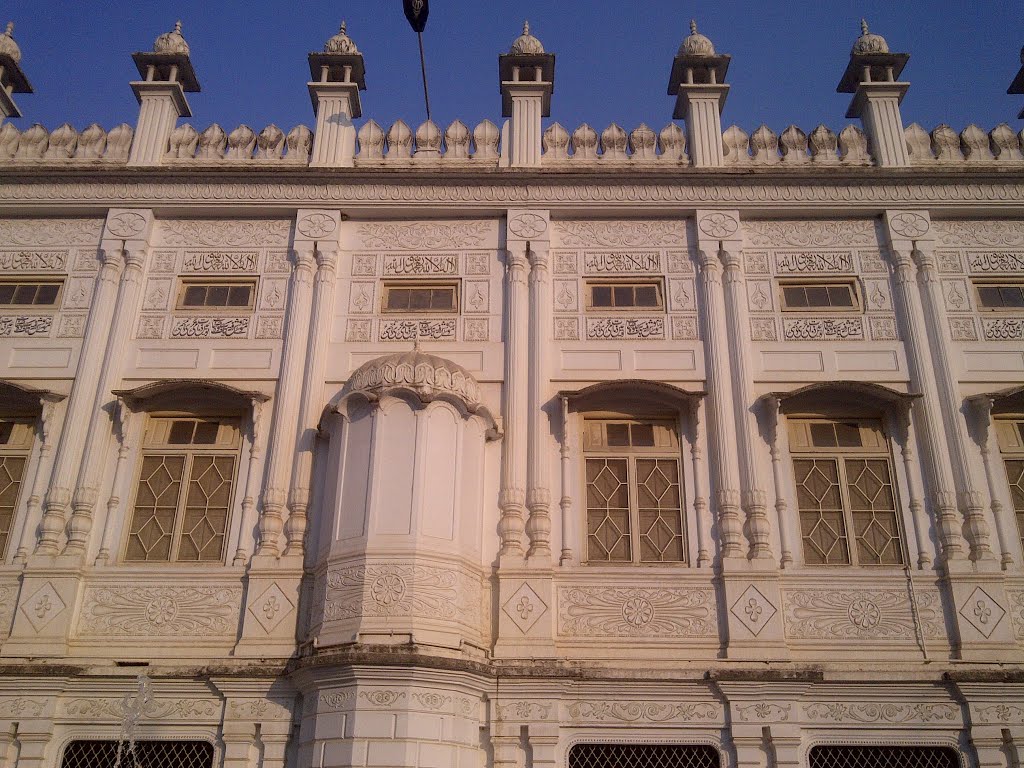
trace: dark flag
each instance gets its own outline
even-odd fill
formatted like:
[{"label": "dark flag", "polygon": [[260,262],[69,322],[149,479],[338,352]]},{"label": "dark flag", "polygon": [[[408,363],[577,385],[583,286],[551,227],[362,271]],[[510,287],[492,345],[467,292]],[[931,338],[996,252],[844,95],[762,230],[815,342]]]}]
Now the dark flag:
[{"label": "dark flag", "polygon": [[424,31],[429,12],[429,5],[428,0],[403,0],[404,12],[411,26],[418,34]]}]

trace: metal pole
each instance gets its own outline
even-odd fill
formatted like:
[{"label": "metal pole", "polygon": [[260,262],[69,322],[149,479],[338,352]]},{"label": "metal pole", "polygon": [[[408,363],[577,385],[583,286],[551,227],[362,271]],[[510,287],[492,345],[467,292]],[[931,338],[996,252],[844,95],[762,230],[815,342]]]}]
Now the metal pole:
[{"label": "metal pole", "polygon": [[424,52],[422,36],[422,32],[417,32],[418,37],[421,65],[426,111],[428,121],[431,121],[431,114],[427,83]]}]

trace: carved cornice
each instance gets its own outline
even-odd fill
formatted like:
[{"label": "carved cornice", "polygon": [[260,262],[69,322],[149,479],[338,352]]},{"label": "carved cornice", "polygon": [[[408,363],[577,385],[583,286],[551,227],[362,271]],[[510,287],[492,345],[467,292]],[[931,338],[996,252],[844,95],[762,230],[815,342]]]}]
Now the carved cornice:
[{"label": "carved cornice", "polygon": [[1024,202],[1024,175],[1018,171],[947,174],[932,172],[885,173],[877,169],[822,175],[779,173],[737,175],[724,168],[713,173],[606,173],[590,178],[576,174],[540,174],[497,180],[493,174],[457,175],[443,179],[426,174],[382,175],[367,176],[363,172],[297,175],[283,170],[270,175],[209,173],[207,178],[137,172],[78,174],[31,171],[0,176],[0,201],[12,209],[63,203],[81,210],[83,206],[148,205],[176,206],[195,211],[196,205],[260,208],[311,205],[345,205],[350,211],[364,205],[378,209],[381,204],[415,208],[456,203],[478,210],[510,205],[537,204],[556,211],[585,208],[660,210],[673,214],[678,206],[719,204],[737,208],[749,206],[779,210],[804,210],[832,205],[847,215],[856,210],[877,212],[884,208],[926,207],[934,209],[962,210],[966,207],[1017,208]]}]

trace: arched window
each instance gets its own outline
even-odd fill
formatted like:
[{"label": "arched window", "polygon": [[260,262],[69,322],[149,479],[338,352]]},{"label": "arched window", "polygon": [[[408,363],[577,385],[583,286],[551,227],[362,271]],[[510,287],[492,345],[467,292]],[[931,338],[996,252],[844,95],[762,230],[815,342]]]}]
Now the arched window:
[{"label": "arched window", "polygon": [[146,413],[123,547],[123,559],[128,562],[220,562],[225,558],[234,510],[238,501],[241,458],[243,434],[253,403],[267,399],[259,393],[244,392],[216,382],[171,381],[114,393],[132,410]]},{"label": "arched window", "polygon": [[805,565],[903,566],[907,561],[899,487],[890,444],[894,414],[905,411],[911,397],[878,385],[853,382],[836,382],[804,387],[792,392],[775,394],[785,418],[785,425],[778,425],[777,433],[783,429],[787,438],[795,488],[800,546]]},{"label": "arched window", "polygon": [[[579,441],[580,511],[583,534],[577,538],[581,560],[589,564],[642,564],[689,563],[692,558],[690,539],[699,522],[689,512],[687,501],[696,499],[693,489],[688,487],[687,477],[693,478],[692,464],[687,467],[683,446],[691,443],[693,435],[686,431],[692,424],[695,404],[704,393],[692,393],[664,383],[632,380],[600,383],[579,391],[561,393],[567,409],[574,413]],[[566,466],[562,481],[572,470]],[[566,538],[572,526],[565,525]]]}]

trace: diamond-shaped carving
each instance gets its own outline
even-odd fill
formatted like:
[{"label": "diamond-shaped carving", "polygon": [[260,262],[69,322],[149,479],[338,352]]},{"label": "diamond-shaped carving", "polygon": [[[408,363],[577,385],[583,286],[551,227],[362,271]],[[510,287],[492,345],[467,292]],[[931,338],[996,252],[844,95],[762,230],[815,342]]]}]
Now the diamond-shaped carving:
[{"label": "diamond-shaped carving", "polygon": [[754,585],[750,585],[730,608],[732,613],[755,637],[759,634],[777,612],[776,608]]},{"label": "diamond-shaped carving", "polygon": [[986,638],[990,637],[1005,614],[1005,610],[986,592],[978,586],[971,595],[959,609],[960,614]]},{"label": "diamond-shaped carving", "polygon": [[292,611],[294,607],[292,603],[275,582],[256,599],[250,603],[248,609],[267,633],[270,634]]},{"label": "diamond-shaped carving", "polygon": [[57,616],[65,610],[66,606],[56,590],[51,583],[47,582],[44,586],[35,592],[32,597],[22,603],[21,609],[36,632],[39,632]]},{"label": "diamond-shaped carving", "polygon": [[528,583],[524,582],[503,606],[503,610],[522,632],[526,634],[549,608]]}]

